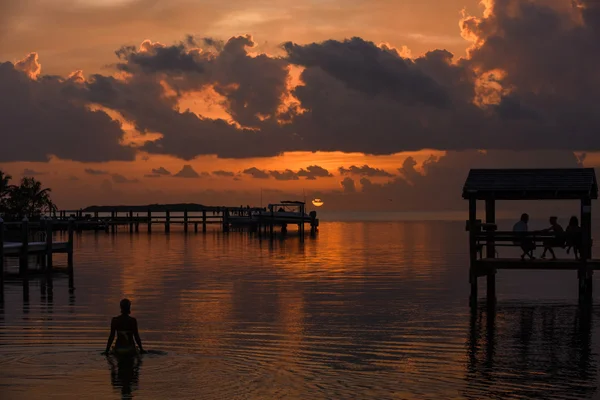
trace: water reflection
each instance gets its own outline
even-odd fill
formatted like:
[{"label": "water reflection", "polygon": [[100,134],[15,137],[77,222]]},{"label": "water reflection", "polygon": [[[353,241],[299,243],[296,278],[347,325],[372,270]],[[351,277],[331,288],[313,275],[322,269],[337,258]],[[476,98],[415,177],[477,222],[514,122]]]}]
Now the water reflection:
[{"label": "water reflection", "polygon": [[106,358],[110,368],[111,379],[111,383],[114,389],[120,391],[122,399],[129,399],[133,398],[133,393],[138,387],[140,370],[142,363],[142,359],[140,356],[132,357],[120,357],[108,356]]},{"label": "water reflection", "polygon": [[491,302],[486,308],[472,309],[470,321],[470,333],[467,345],[467,367],[466,378],[468,385],[464,394],[468,398],[479,398],[473,393],[478,393],[484,388],[489,398],[526,398],[547,397],[550,390],[553,398],[591,398],[596,392],[597,361],[592,356],[591,342],[592,320],[592,306],[588,303],[582,303],[578,306],[544,305],[508,305],[496,307]]}]

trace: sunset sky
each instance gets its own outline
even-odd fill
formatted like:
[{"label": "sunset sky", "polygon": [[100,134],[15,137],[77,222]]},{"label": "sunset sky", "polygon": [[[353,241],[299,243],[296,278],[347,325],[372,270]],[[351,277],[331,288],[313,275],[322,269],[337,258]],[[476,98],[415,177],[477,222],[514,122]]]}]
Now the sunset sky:
[{"label": "sunset sky", "polygon": [[348,210],[438,210],[464,208],[459,195],[469,167],[539,167],[600,166],[600,4],[594,0],[443,0],[282,0],[278,1],[148,0],[0,0],[0,168],[17,179],[33,175],[51,188],[58,208],[77,208],[95,204],[144,204],[158,202],[195,202],[210,205],[258,204],[262,189],[264,202],[307,197],[322,197],[326,208]]}]

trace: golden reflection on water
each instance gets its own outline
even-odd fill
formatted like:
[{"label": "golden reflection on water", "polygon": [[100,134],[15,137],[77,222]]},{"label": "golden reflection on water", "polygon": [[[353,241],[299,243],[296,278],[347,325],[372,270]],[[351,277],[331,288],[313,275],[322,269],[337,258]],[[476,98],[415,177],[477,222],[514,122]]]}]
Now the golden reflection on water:
[{"label": "golden reflection on water", "polygon": [[[239,232],[173,233],[84,233],[76,238],[75,292],[69,295],[66,277],[32,279],[26,298],[20,282],[7,282],[0,317],[0,387],[2,399],[59,398],[181,398],[186,399],[333,398],[422,399],[457,398],[592,398],[596,388],[598,341],[593,313],[576,307],[576,278],[568,272],[548,274],[534,286],[526,273],[499,273],[497,308],[480,307],[472,314],[468,307],[468,291],[466,241],[462,223],[440,222],[323,222],[319,236],[301,241],[295,233],[271,240]],[[141,363],[125,364],[99,356],[107,339],[109,319],[118,312],[118,301],[125,295],[133,300],[133,315],[138,318],[144,347],[168,353],[143,355]]]}]

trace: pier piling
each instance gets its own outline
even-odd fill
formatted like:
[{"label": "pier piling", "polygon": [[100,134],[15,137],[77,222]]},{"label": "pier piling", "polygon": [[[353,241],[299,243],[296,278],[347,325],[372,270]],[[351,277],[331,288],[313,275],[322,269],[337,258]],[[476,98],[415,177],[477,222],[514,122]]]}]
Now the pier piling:
[{"label": "pier piling", "polygon": [[68,259],[67,263],[68,265],[68,270],[69,276],[73,276],[73,252],[74,228],[75,222],[73,218],[71,218],[73,217],[69,218],[68,229],[68,253],[67,251]]},{"label": "pier piling", "polygon": [[3,292],[4,276],[4,222],[2,218],[0,218],[0,300],[2,297]]},{"label": "pier piling", "polygon": [[22,278],[26,279],[28,275],[28,257],[29,253],[28,249],[29,245],[29,222],[27,217],[24,217],[22,221],[21,228],[21,244],[19,260],[19,274]]},{"label": "pier piling", "polygon": [[47,271],[51,271],[53,267],[53,239],[52,220],[47,218],[45,222],[46,242],[46,247],[45,262]]}]

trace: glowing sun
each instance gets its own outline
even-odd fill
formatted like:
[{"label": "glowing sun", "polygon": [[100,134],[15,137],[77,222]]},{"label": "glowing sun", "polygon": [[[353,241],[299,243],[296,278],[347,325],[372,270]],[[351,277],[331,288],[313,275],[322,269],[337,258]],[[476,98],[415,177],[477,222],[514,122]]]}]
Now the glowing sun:
[{"label": "glowing sun", "polygon": [[324,205],[324,203],[321,199],[317,198],[316,198],[312,200],[312,204],[317,207],[320,207]]}]

